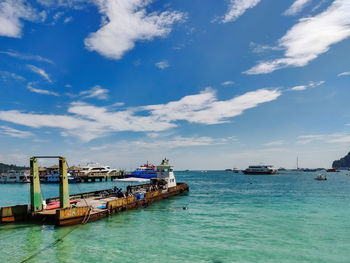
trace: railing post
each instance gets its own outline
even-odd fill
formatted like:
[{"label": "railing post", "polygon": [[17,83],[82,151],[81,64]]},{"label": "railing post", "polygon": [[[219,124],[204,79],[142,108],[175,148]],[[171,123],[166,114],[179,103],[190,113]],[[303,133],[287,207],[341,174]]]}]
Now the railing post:
[{"label": "railing post", "polygon": [[30,189],[31,209],[32,212],[42,211],[42,199],[40,187],[40,182],[38,166],[37,158],[33,157],[31,158],[30,159],[30,172],[31,176]]},{"label": "railing post", "polygon": [[67,165],[66,159],[64,157],[60,157],[59,160],[59,175],[60,181],[59,188],[60,208],[65,208],[70,207],[69,192],[68,184]]}]

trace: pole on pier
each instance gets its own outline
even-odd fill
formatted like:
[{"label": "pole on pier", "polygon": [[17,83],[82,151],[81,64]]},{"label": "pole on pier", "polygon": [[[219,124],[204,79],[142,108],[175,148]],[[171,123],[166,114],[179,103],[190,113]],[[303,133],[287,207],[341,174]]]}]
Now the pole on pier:
[{"label": "pole on pier", "polygon": [[30,187],[31,207],[31,211],[34,212],[41,211],[42,209],[42,199],[40,187],[40,182],[37,158],[33,157],[31,158],[30,159],[30,168],[31,180]]},{"label": "pole on pier", "polygon": [[60,181],[59,188],[60,208],[65,208],[70,207],[69,192],[68,184],[67,167],[67,163],[65,158],[63,157],[59,157],[59,175]]}]

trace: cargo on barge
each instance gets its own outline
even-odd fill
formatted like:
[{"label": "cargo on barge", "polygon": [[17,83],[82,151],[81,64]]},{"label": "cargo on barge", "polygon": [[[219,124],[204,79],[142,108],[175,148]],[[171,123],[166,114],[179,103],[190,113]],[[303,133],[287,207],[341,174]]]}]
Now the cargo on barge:
[{"label": "cargo on barge", "polygon": [[[53,224],[59,226],[82,224],[98,220],[116,213],[141,207],[145,207],[157,201],[189,191],[189,186],[185,183],[177,183],[174,175],[173,166],[170,165],[168,160],[164,159],[161,164],[157,166],[157,177],[150,180],[150,183],[130,186],[127,187],[126,191],[116,188],[69,195],[68,188],[67,163],[65,157],[53,156],[45,156],[41,157],[31,157],[30,162],[31,173],[30,192],[31,201],[30,205],[21,205],[6,207],[2,207],[0,211],[0,223],[22,222],[48,224]],[[43,202],[40,190],[40,185],[37,158],[59,158],[59,175],[60,179],[59,186],[59,197],[49,198]]]}]

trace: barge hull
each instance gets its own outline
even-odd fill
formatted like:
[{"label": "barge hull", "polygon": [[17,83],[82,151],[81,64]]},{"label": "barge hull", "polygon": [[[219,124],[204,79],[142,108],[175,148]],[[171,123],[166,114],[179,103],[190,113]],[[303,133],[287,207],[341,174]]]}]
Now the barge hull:
[{"label": "barge hull", "polygon": [[[105,190],[71,195],[70,198],[79,196],[83,197],[86,204],[82,206],[65,208],[53,210],[45,210],[37,212],[27,213],[27,205],[21,206],[2,208],[0,216],[0,223],[18,222],[21,221],[23,222],[53,224],[59,226],[65,226],[83,224],[95,221],[120,212],[147,206],[155,202],[190,191],[187,183],[177,183],[175,187],[170,187],[166,190],[158,190],[147,192],[145,193],[143,198],[137,198],[135,195],[119,198],[114,197],[105,199],[101,198],[100,202],[106,201],[106,208],[102,209],[93,208],[92,203],[97,198],[90,197],[93,193],[95,197],[97,193],[101,193]],[[56,198],[52,198],[47,200],[54,200]]]}]

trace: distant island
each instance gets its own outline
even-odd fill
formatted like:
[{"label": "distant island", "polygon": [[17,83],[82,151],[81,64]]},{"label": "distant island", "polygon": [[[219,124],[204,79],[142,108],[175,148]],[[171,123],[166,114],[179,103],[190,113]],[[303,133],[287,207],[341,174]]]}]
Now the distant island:
[{"label": "distant island", "polygon": [[342,168],[350,168],[350,151],[347,155],[339,160],[337,160],[333,161],[332,167],[337,169]]},{"label": "distant island", "polygon": [[17,172],[23,171],[24,170],[28,170],[29,168],[30,167],[20,166],[12,165],[12,164],[10,165],[2,163],[0,163],[0,173],[7,172],[11,170],[13,170]]}]

